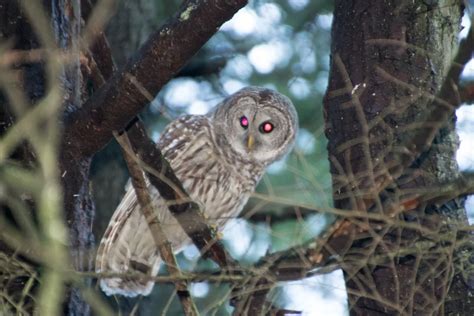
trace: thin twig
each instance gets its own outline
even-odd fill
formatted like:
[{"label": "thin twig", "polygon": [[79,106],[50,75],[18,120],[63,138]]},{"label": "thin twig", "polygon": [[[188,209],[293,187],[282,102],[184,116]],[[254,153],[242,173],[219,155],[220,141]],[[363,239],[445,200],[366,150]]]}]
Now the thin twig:
[{"label": "thin twig", "polygon": [[[163,230],[160,222],[153,207],[153,203],[148,190],[144,175],[137,162],[140,158],[133,154],[127,134],[125,132],[121,135],[114,133],[116,139],[122,148],[123,155],[128,167],[133,185],[141,211],[147,223],[156,245],[159,250],[161,257],[167,266],[169,272],[172,277],[176,276],[180,277],[181,273],[172,249],[171,244],[168,240],[166,235]],[[187,287],[188,283],[184,280],[180,280],[174,282],[178,295],[186,315],[199,315],[197,308],[192,299]]]}]

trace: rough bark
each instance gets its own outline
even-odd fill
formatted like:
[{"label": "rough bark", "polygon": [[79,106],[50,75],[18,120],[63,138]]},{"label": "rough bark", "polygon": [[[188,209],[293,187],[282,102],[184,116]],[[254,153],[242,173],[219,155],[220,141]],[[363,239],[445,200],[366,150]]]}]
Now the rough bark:
[{"label": "rough bark", "polygon": [[[60,151],[59,163],[64,198],[64,208],[69,229],[69,242],[72,264],[77,271],[89,271],[93,269],[93,262],[89,253],[94,244],[94,237],[92,233],[92,225],[95,209],[90,195],[88,175],[90,166],[90,158],[77,156],[67,151],[67,147],[63,147]],[[63,106],[64,115],[75,112],[81,107],[83,99],[88,96],[82,94],[82,78],[80,64],[80,46],[79,42],[81,30],[81,7],[72,0],[51,0],[51,19],[58,47],[69,53],[69,62],[62,67],[61,81],[64,95]],[[86,315],[90,313],[90,307],[82,298],[80,292],[77,288],[72,288],[68,296],[67,305],[64,312],[70,315],[80,313]]]},{"label": "rough bark", "polygon": [[[352,241],[341,260],[348,290],[351,314],[375,315],[405,313],[412,314],[438,314],[443,312],[443,304],[446,299],[446,311],[472,315],[474,304],[453,306],[448,291],[456,267],[457,239],[466,234],[456,234],[467,222],[461,200],[453,200],[442,206],[423,205],[402,214],[395,214],[382,207],[388,198],[402,204],[403,197],[416,189],[433,187],[443,182],[455,180],[459,175],[454,156],[457,145],[453,115],[448,121],[434,122],[430,116],[434,96],[439,92],[455,54],[462,6],[460,1],[353,1],[336,1],[332,37],[330,80],[325,100],[326,126],[333,184],[335,207],[349,210],[372,210],[383,221],[386,216],[401,220],[399,224],[378,229],[372,225],[365,237]],[[413,137],[420,129],[429,129],[435,125],[434,132],[442,125],[432,145],[419,156],[431,141],[418,143]],[[429,233],[406,228],[405,223],[420,223]],[[466,285],[457,288],[457,293],[472,294]],[[398,167],[418,157],[416,161],[407,169]],[[411,246],[414,250],[406,252]]]}]

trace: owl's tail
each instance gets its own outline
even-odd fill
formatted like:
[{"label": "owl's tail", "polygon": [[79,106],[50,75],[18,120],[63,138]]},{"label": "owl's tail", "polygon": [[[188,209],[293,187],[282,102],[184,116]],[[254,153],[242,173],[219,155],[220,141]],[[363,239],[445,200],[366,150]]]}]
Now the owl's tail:
[{"label": "owl's tail", "polygon": [[154,241],[146,221],[137,205],[134,190],[129,190],[115,212],[109,224],[98,248],[95,267],[97,273],[105,274],[100,279],[100,285],[103,291],[108,295],[113,295],[117,294],[132,297],[140,295],[146,296],[150,294],[154,286],[153,277],[157,275],[161,260]]},{"label": "owl's tail", "polygon": [[104,293],[109,296],[114,295],[121,295],[129,297],[135,297],[139,295],[146,296],[150,294],[154,286],[154,282],[146,280],[149,278],[144,278],[142,281],[137,278],[127,280],[123,278],[101,278],[100,281],[100,286]]}]

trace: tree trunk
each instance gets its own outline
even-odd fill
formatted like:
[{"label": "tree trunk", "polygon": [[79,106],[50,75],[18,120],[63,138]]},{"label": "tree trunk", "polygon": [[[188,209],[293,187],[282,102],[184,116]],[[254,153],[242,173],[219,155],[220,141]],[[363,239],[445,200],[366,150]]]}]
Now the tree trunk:
[{"label": "tree trunk", "polygon": [[[462,199],[455,199],[441,206],[422,205],[404,212],[394,212],[384,207],[389,199],[402,206],[405,197],[420,189],[430,188],[455,179],[460,175],[454,158],[458,143],[454,127],[455,117],[446,121],[431,146],[401,176],[393,173],[400,161],[393,161],[394,154],[405,146],[415,130],[425,128],[428,106],[440,89],[455,54],[462,10],[462,1],[386,0],[382,1],[340,0],[335,3],[332,37],[330,81],[325,99],[326,130],[333,182],[334,201],[337,208],[370,212],[386,225],[380,228],[368,220],[358,226],[371,225],[366,234],[353,240],[342,261],[348,293],[351,315],[417,314],[421,315],[449,313],[469,315],[474,313],[474,305],[469,299],[471,292],[456,269],[457,255],[461,249],[456,249],[459,228],[467,223]],[[393,178],[398,180],[387,185],[387,179]],[[396,220],[391,225],[387,225],[387,218]],[[460,305],[458,300],[461,296],[465,298]]]},{"label": "tree trunk", "polygon": [[[70,152],[61,150],[59,159],[62,178],[62,183],[67,224],[69,228],[69,244],[73,267],[78,271],[93,271],[93,258],[90,250],[94,248],[94,238],[92,232],[92,224],[94,216],[94,206],[89,188],[89,178],[90,158],[79,157]],[[79,42],[81,31],[81,7],[73,0],[52,0],[51,18],[59,47],[72,55],[71,61],[64,65],[61,80],[64,91],[65,98],[63,106],[66,116],[75,111],[81,106],[83,99],[88,97],[83,92],[82,78],[79,59],[80,55]],[[67,314],[72,315],[80,314],[85,315],[90,314],[90,307],[82,298],[78,288],[72,288],[68,297]]]},{"label": "tree trunk", "polygon": [[[65,152],[60,152],[60,172],[63,176],[62,181],[67,223],[70,230],[69,238],[72,262],[75,268],[80,271],[90,271],[92,267],[92,258],[89,251],[95,243],[91,231],[94,208],[89,191],[88,171],[91,160],[72,156]],[[63,108],[66,114],[71,113],[81,106],[81,89],[82,85],[79,59],[80,55],[78,41],[80,34],[81,21],[80,8],[73,0],[53,0],[44,2],[45,11],[51,18],[51,27],[54,33],[58,47],[69,52],[71,57],[62,69],[60,81],[64,91]],[[22,8],[14,1],[0,1],[0,31],[2,43],[15,38],[13,50],[25,51],[41,48],[34,30],[31,30],[30,24]],[[46,81],[43,64],[41,60],[37,62],[18,63],[16,67],[20,80],[19,85],[25,89],[29,98],[33,104],[44,96]],[[75,314],[88,315],[89,307],[81,298],[78,290],[72,288],[65,305],[68,314]],[[2,121],[14,123],[15,119],[13,105],[7,103],[6,99],[2,97]],[[25,165],[34,163],[34,154],[29,151],[29,146],[24,145],[14,158],[22,161]]]}]

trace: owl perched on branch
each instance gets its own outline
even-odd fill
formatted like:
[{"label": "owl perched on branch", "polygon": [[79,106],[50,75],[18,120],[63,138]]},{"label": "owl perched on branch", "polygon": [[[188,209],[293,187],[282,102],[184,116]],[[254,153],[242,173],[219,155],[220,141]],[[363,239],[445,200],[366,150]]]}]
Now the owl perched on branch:
[{"label": "owl perched on branch", "polygon": [[[206,116],[196,115],[183,116],[170,123],[163,133],[158,143],[159,147],[192,199],[201,205],[210,223],[222,228],[228,219],[238,216],[249,197],[253,193],[267,166],[287,153],[293,145],[298,128],[297,114],[291,100],[279,93],[269,89],[257,87],[247,87],[228,97]],[[160,256],[146,221],[141,212],[133,187],[130,185],[123,199],[115,211],[99,246],[96,261],[96,271],[116,273],[139,272],[152,276],[157,275],[161,261]],[[192,242],[169,211],[165,201],[154,187],[149,185],[150,194],[154,204],[154,209],[175,252],[179,252]],[[118,294],[127,296],[148,295],[152,290],[154,282],[136,278],[125,278],[114,277],[100,279],[101,288],[107,295]]]}]

